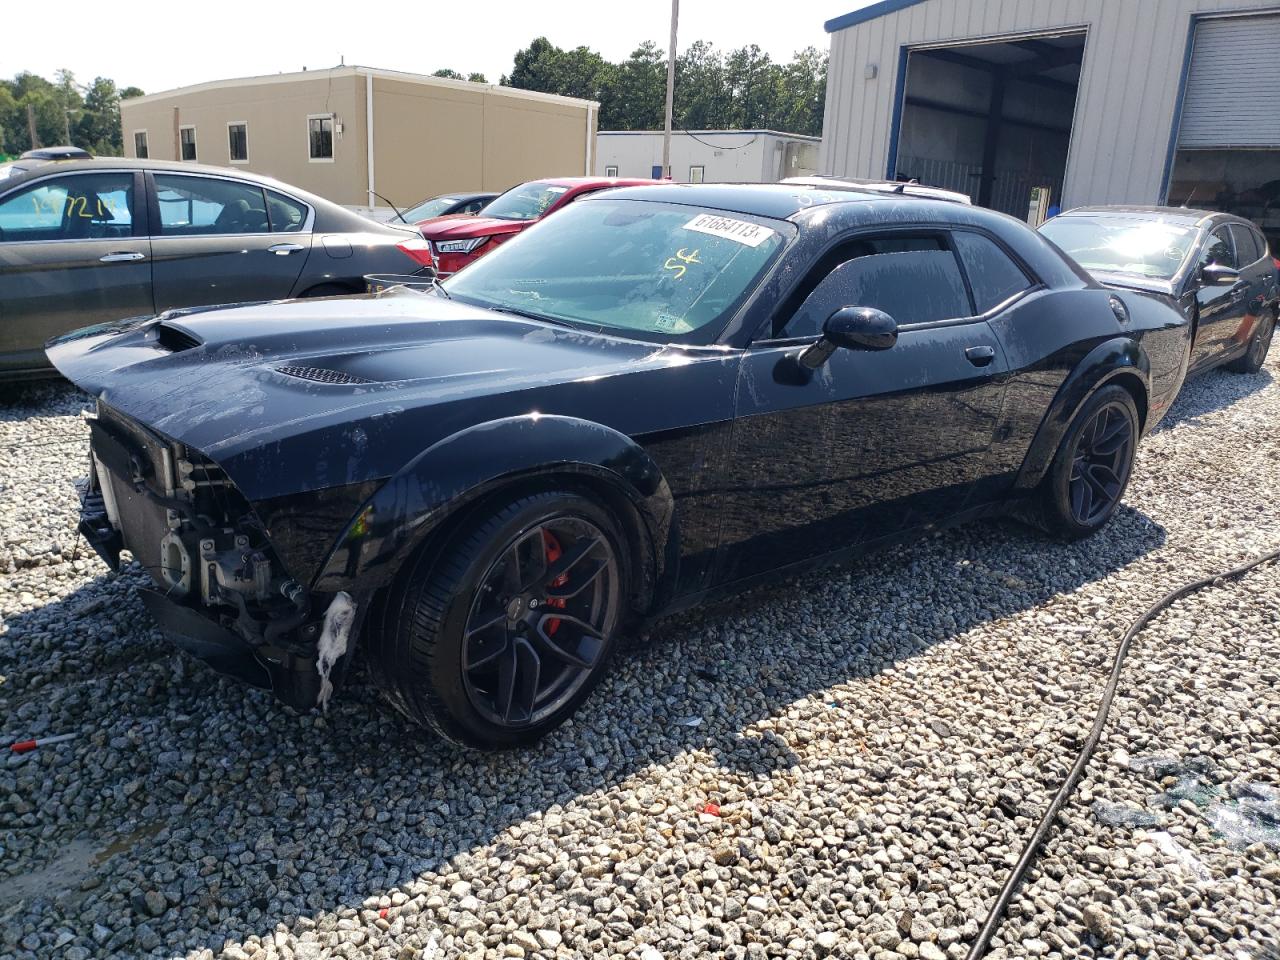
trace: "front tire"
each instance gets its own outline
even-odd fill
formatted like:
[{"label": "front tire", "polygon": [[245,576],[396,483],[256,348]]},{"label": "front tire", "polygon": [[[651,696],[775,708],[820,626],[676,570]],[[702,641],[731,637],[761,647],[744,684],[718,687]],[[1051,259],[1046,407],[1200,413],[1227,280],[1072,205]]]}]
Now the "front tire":
[{"label": "front tire", "polygon": [[1273,313],[1262,318],[1250,341],[1248,349],[1244,354],[1227,365],[1227,369],[1236,372],[1251,374],[1259,372],[1264,364],[1269,350],[1276,323],[1276,317]]},{"label": "front tire", "polygon": [[1121,501],[1131,474],[1139,433],[1139,422],[1135,401],[1127,390],[1117,385],[1108,385],[1096,392],[1079,411],[1065,435],[1044,482],[1041,495],[1044,521],[1050,531],[1066,539],[1078,539],[1091,535],[1105,525]]},{"label": "front tire", "polygon": [[393,587],[382,632],[371,653],[375,679],[401,711],[455,744],[484,749],[511,747],[536,741],[570,716],[604,674],[624,612],[628,574],[623,538],[610,513],[594,501],[574,492],[554,491],[527,495],[498,505],[451,536],[440,551],[424,551]]}]

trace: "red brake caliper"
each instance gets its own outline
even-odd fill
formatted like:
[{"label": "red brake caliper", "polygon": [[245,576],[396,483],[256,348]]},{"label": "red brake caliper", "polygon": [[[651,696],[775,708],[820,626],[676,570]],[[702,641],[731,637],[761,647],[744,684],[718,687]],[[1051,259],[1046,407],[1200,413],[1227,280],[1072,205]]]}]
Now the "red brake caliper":
[{"label": "red brake caliper", "polygon": [[[544,528],[543,534],[546,562],[548,566],[553,564],[563,555],[563,550],[556,537],[548,530]],[[561,621],[557,619],[549,619],[546,624],[547,635],[554,635],[561,625]],[[568,582],[568,576],[566,572],[558,577],[549,585],[553,588],[564,587]],[[546,602],[548,606],[563,609],[566,605],[566,600],[562,598],[548,598]]]}]

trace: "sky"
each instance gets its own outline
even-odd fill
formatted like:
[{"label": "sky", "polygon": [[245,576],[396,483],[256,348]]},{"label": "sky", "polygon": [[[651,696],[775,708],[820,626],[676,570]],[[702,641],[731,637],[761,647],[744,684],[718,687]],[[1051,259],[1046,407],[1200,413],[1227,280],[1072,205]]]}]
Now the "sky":
[{"label": "sky", "polygon": [[[100,27],[104,9],[100,0],[61,0],[53,26],[42,4],[12,3],[4,15],[5,27],[0,40],[0,77],[29,71],[51,78],[55,70],[68,67],[82,84],[99,75],[113,78],[119,86],[138,86],[148,93],[211,80],[324,68],[344,63],[424,73],[447,67],[463,73],[483,72],[491,83],[511,70],[515,52],[542,34],[559,47],[590,46],[612,61],[622,60],[645,39],[668,45],[670,0],[544,0],[464,0],[452,2],[368,0],[320,3],[166,0],[127,0],[127,16],[105,31]],[[700,38],[725,51],[755,42],[775,60],[788,61],[794,52],[811,45],[825,51],[830,46],[823,22],[868,4],[871,0],[791,0],[784,4],[754,0],[682,0],[678,42],[680,51]]]}]

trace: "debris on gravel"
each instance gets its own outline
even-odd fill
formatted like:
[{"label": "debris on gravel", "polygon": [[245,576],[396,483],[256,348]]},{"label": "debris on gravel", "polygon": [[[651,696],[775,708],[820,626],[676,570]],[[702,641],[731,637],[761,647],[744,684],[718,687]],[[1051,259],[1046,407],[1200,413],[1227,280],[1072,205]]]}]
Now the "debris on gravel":
[{"label": "debris on gravel", "polygon": [[[153,628],[135,594],[145,575],[135,566],[112,576],[76,536],[76,480],[86,469],[85,397],[63,384],[14,388],[0,403],[0,738],[5,742],[76,732],[76,739],[0,758],[0,957],[379,958],[627,957],[636,960],[714,956],[958,960],[1087,732],[1119,633],[1167,589],[1280,545],[1280,392],[1274,364],[1253,377],[1215,372],[1188,384],[1167,421],[1143,444],[1125,506],[1097,537],[1064,546],[1011,522],[965,527],[840,568],[805,575],[657,625],[650,646],[625,655],[572,722],[533,749],[492,755],[461,752],[424,736],[381,707],[358,674],[323,714],[299,715],[177,653]],[[1136,640],[1103,742],[999,931],[991,957],[1267,957],[1280,941],[1280,870],[1271,836],[1280,781],[1280,570],[1270,567],[1179,602]]]}]

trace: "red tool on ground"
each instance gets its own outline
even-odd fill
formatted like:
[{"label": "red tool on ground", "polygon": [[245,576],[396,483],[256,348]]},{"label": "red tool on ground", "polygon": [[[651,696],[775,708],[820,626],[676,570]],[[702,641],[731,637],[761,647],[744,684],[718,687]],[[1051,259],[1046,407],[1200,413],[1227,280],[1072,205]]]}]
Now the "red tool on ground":
[{"label": "red tool on ground", "polygon": [[43,746],[71,740],[78,735],[74,733],[36,739],[23,740],[15,742],[9,747],[13,753],[26,753]]}]

